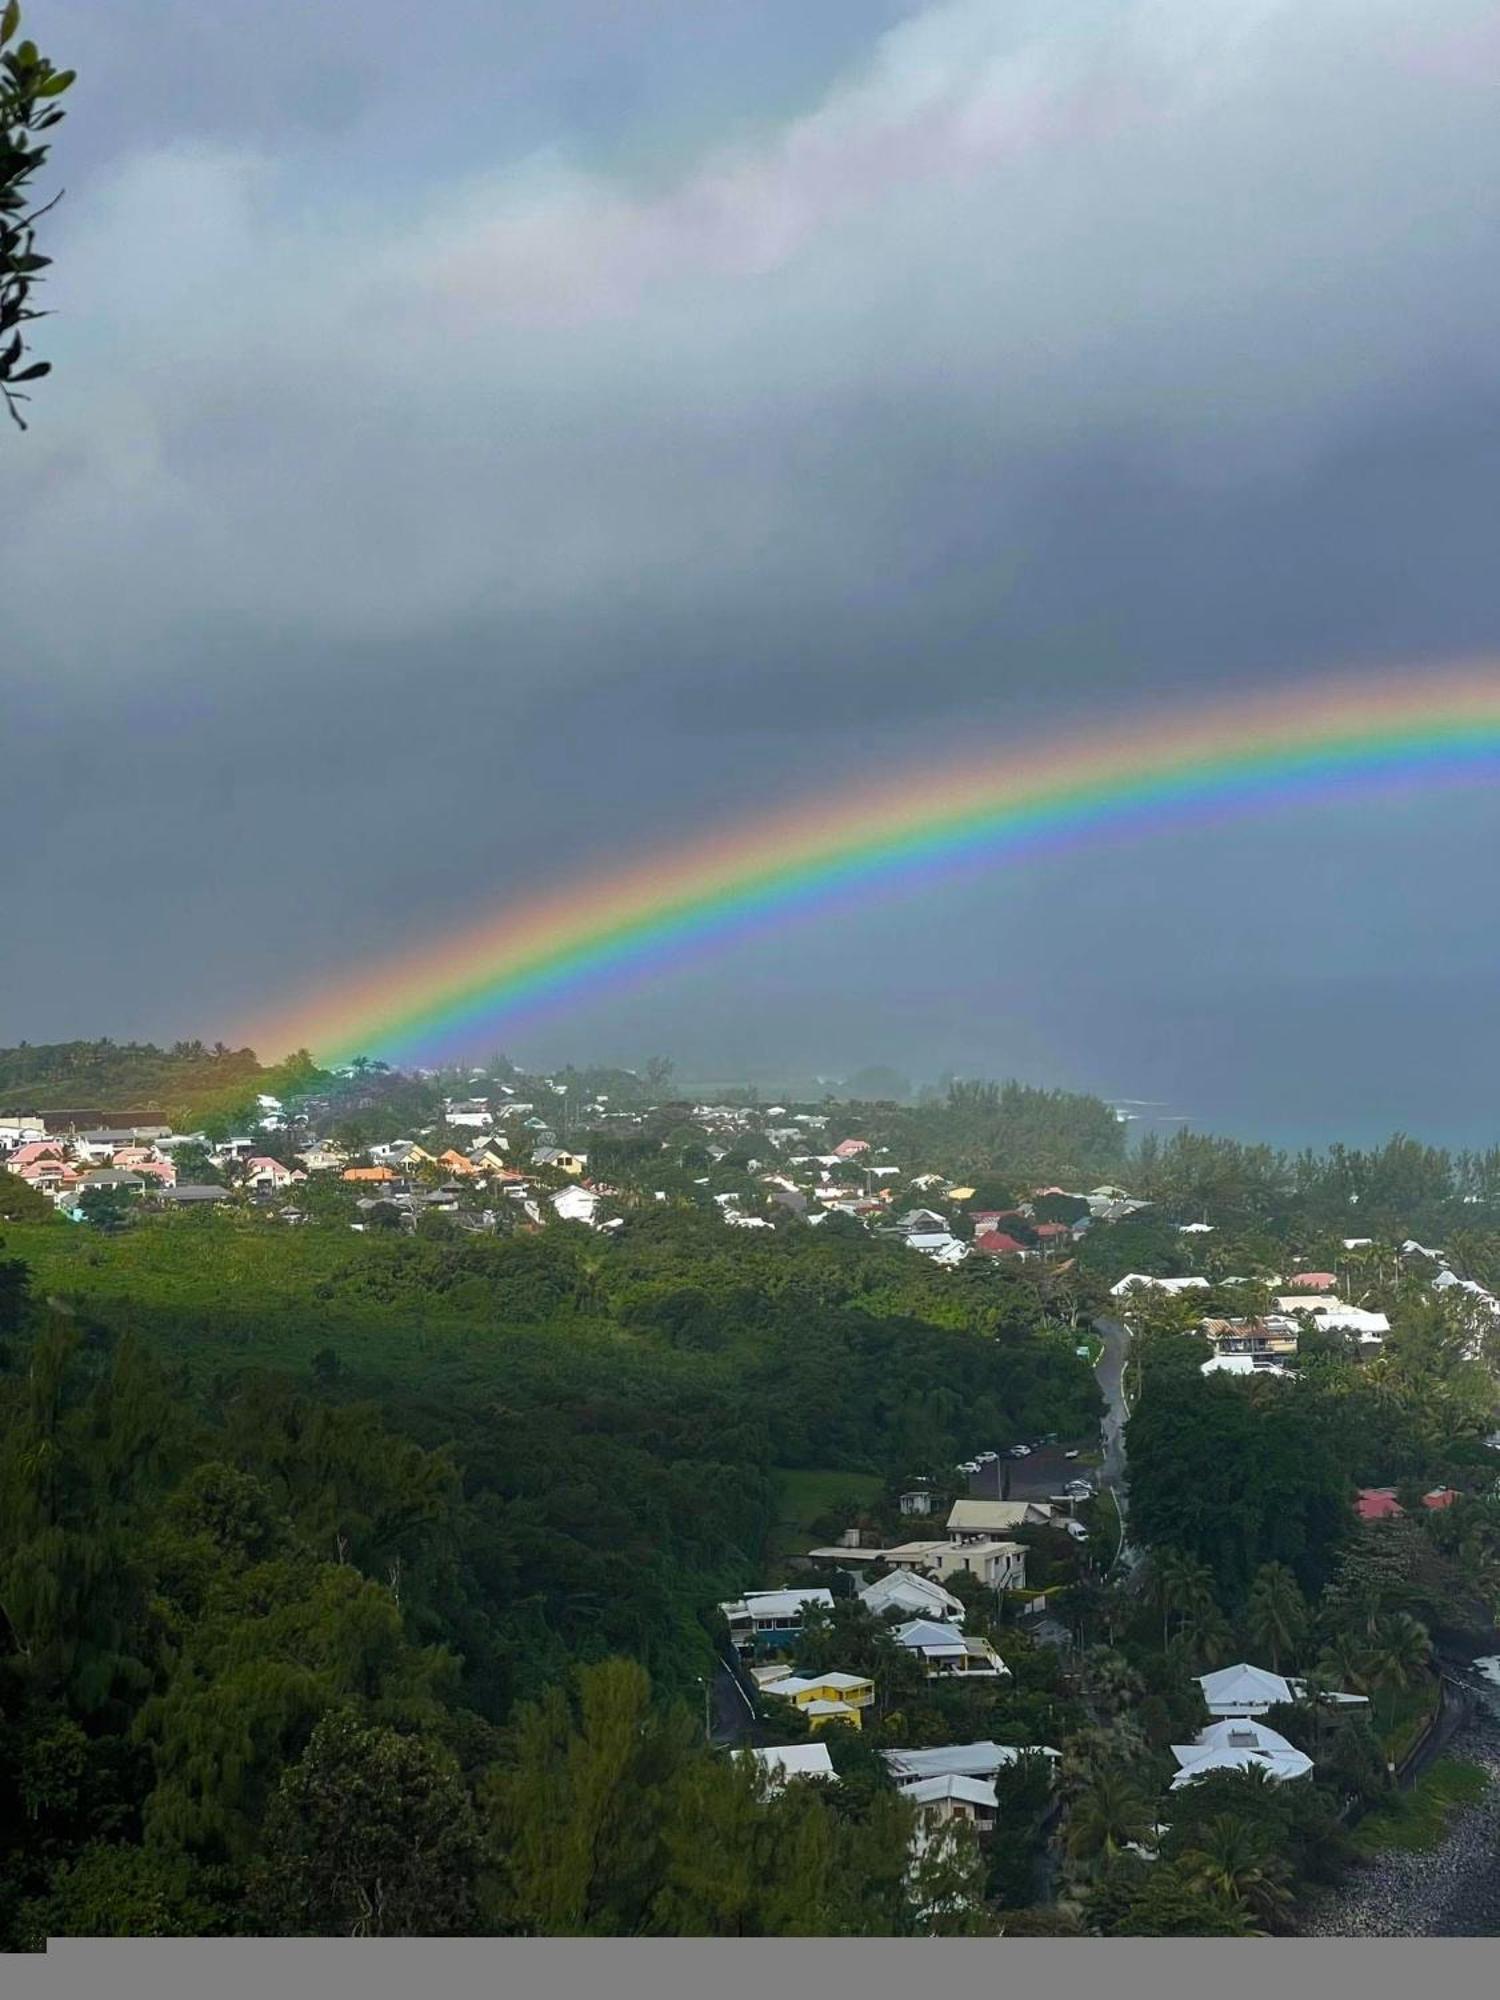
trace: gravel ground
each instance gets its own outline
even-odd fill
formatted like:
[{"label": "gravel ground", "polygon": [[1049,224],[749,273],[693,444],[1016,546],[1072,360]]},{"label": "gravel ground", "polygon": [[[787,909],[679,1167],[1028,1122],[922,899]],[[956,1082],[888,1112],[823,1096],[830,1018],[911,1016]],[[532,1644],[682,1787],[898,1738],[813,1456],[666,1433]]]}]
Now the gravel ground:
[{"label": "gravel ground", "polygon": [[1341,1887],[1329,1893],[1305,1913],[1298,1927],[1300,1935],[1326,1937],[1500,1936],[1500,1720],[1492,1709],[1481,1708],[1453,1736],[1442,1753],[1485,1767],[1491,1775],[1490,1789],[1475,1805],[1463,1809],[1451,1820],[1449,1833],[1440,1849],[1424,1852],[1388,1851],[1355,1868]]}]

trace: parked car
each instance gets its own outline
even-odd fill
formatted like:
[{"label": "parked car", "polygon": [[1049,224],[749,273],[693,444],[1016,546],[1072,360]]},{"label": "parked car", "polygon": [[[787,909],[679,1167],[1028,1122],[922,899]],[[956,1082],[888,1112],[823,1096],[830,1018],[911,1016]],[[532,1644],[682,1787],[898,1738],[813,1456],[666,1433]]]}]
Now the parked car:
[{"label": "parked car", "polygon": [[995,1451],[985,1451],[977,1455],[978,1463],[985,1464],[996,1462],[998,1455]]},{"label": "parked car", "polygon": [[1071,1461],[1077,1460],[1079,1456],[1079,1449],[1065,1451],[1064,1456],[1066,1460]]},{"label": "parked car", "polygon": [[1012,1448],[1010,1456],[1014,1458],[1021,1458],[1031,1455],[1031,1446],[1023,1444],[1018,1444]]}]

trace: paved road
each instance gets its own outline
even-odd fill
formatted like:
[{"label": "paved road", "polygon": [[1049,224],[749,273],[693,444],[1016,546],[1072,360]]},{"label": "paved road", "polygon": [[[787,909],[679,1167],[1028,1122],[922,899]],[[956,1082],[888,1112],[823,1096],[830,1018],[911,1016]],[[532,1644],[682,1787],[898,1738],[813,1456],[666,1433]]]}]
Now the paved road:
[{"label": "paved road", "polygon": [[[1094,1323],[1105,1344],[1095,1372],[1106,1400],[1106,1413],[1101,1423],[1102,1460],[1099,1471],[1099,1486],[1112,1490],[1119,1508],[1123,1528],[1128,1507],[1128,1484],[1124,1428],[1128,1412],[1124,1389],[1124,1370],[1129,1348],[1129,1332],[1121,1321],[1101,1317]],[[1132,1559],[1122,1540],[1121,1554],[1127,1562]]]}]

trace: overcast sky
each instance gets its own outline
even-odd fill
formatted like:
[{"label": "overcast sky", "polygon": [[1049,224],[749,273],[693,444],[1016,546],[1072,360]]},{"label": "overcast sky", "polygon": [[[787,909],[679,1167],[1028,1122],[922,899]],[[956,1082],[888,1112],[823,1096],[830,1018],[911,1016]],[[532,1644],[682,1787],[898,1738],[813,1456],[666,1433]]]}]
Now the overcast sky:
[{"label": "overcast sky", "polygon": [[[1490,0],[557,0],[188,4],[188,0],[27,0],[27,29],[81,76],[56,139],[47,356],[30,432],[0,437],[0,662],[8,714],[0,1040],[221,1034],[349,968],[623,856],[909,757],[915,760],[1338,668],[1454,659],[1500,642],[1500,9]],[[699,1074],[983,1071],[1162,1101],[1166,1114],[1278,1140],[1368,1139],[1398,1126],[1449,1141],[1500,1139],[1500,981],[1493,887],[1500,800],[1476,794],[1324,806],[1229,828],[1091,849],[796,929],[484,1045],[536,1063],[670,1054]]]}]

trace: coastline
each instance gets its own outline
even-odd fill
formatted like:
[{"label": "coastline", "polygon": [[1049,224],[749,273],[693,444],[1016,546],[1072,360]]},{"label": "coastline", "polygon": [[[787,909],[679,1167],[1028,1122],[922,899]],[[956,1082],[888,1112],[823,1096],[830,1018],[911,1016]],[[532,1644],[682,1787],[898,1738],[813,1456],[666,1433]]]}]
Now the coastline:
[{"label": "coastline", "polygon": [[1481,1799],[1457,1811],[1439,1848],[1425,1851],[1390,1850],[1354,1867],[1341,1885],[1327,1891],[1303,1913],[1296,1934],[1307,1937],[1463,1937],[1500,1935],[1500,1719],[1494,1706],[1481,1702],[1444,1747],[1444,1752],[1484,1768],[1491,1783]]}]

